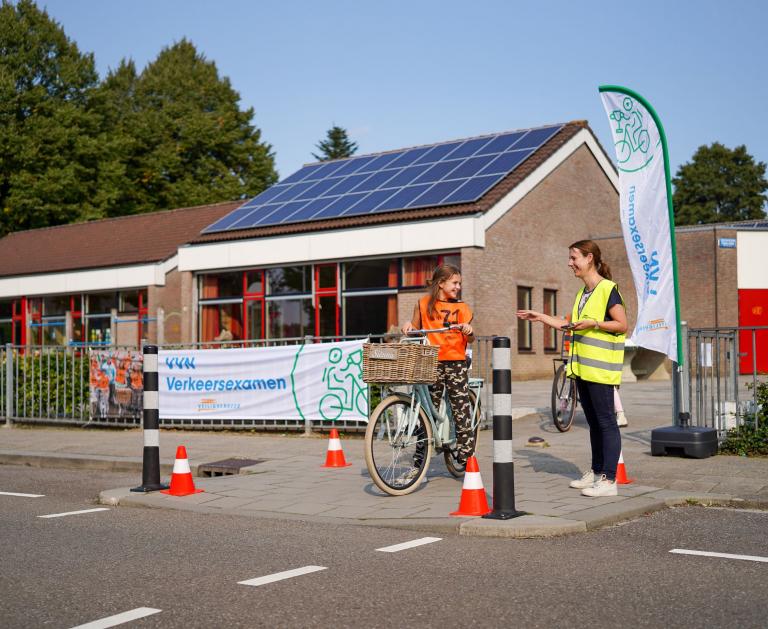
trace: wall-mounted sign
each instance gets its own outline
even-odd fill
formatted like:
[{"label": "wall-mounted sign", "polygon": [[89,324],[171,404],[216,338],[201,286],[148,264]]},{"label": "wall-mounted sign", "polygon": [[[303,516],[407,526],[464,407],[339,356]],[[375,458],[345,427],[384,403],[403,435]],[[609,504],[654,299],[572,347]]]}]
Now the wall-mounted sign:
[{"label": "wall-mounted sign", "polygon": [[736,238],[719,238],[719,248],[736,248]]}]

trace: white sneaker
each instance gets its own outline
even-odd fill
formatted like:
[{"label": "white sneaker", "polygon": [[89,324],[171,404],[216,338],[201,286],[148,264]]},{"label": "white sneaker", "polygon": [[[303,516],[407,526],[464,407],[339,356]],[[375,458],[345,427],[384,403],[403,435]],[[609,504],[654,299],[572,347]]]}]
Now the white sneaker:
[{"label": "white sneaker", "polygon": [[569,485],[571,488],[582,489],[590,487],[594,484],[595,480],[595,476],[593,470],[589,470],[584,472],[583,476],[579,479],[571,481]]},{"label": "white sneaker", "polygon": [[624,411],[619,411],[617,412],[616,413],[616,417],[617,425],[620,427],[624,427],[628,426],[628,422],[626,418],[625,413]]},{"label": "white sneaker", "polygon": [[406,485],[416,477],[420,472],[420,467],[412,467],[411,469],[404,473],[399,476],[396,480],[397,483],[401,485]]},{"label": "white sneaker", "polygon": [[581,490],[582,495],[592,497],[596,497],[617,496],[617,486],[616,482],[607,480],[606,475],[602,475],[591,487],[587,487]]}]

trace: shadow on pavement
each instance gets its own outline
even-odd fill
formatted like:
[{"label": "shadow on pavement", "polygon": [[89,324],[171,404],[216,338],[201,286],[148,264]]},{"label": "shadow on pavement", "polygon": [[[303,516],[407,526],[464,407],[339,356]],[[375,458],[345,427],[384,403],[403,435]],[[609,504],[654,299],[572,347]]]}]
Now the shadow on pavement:
[{"label": "shadow on pavement", "polygon": [[569,477],[579,477],[582,473],[580,469],[573,463],[552,455],[546,452],[540,451],[525,450],[519,453],[520,459],[527,459],[531,466],[534,472],[544,472]]}]

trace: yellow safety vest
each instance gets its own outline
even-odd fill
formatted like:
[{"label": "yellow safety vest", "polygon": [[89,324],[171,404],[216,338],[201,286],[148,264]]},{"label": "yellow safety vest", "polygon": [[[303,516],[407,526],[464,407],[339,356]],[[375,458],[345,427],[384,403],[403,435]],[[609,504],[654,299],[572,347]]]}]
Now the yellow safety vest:
[{"label": "yellow safety vest", "polygon": [[[625,334],[615,334],[600,329],[590,328],[585,330],[574,330],[569,356],[567,375],[571,377],[577,377],[587,381],[612,385],[620,385],[623,361]],[[586,302],[579,316],[578,308],[585,286],[580,290],[574,302],[571,321],[575,323],[584,320],[604,321],[609,298],[616,283],[603,278],[597,285]]]}]

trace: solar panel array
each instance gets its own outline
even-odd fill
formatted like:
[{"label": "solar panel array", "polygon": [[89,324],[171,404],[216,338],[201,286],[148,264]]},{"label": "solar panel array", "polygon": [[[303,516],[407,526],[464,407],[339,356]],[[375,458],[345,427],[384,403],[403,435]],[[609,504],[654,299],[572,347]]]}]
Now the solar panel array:
[{"label": "solar panel array", "polygon": [[203,233],[229,231],[317,220],[474,202],[505,177],[563,127],[557,125],[450,142],[308,165],[260,194],[205,229]]}]

